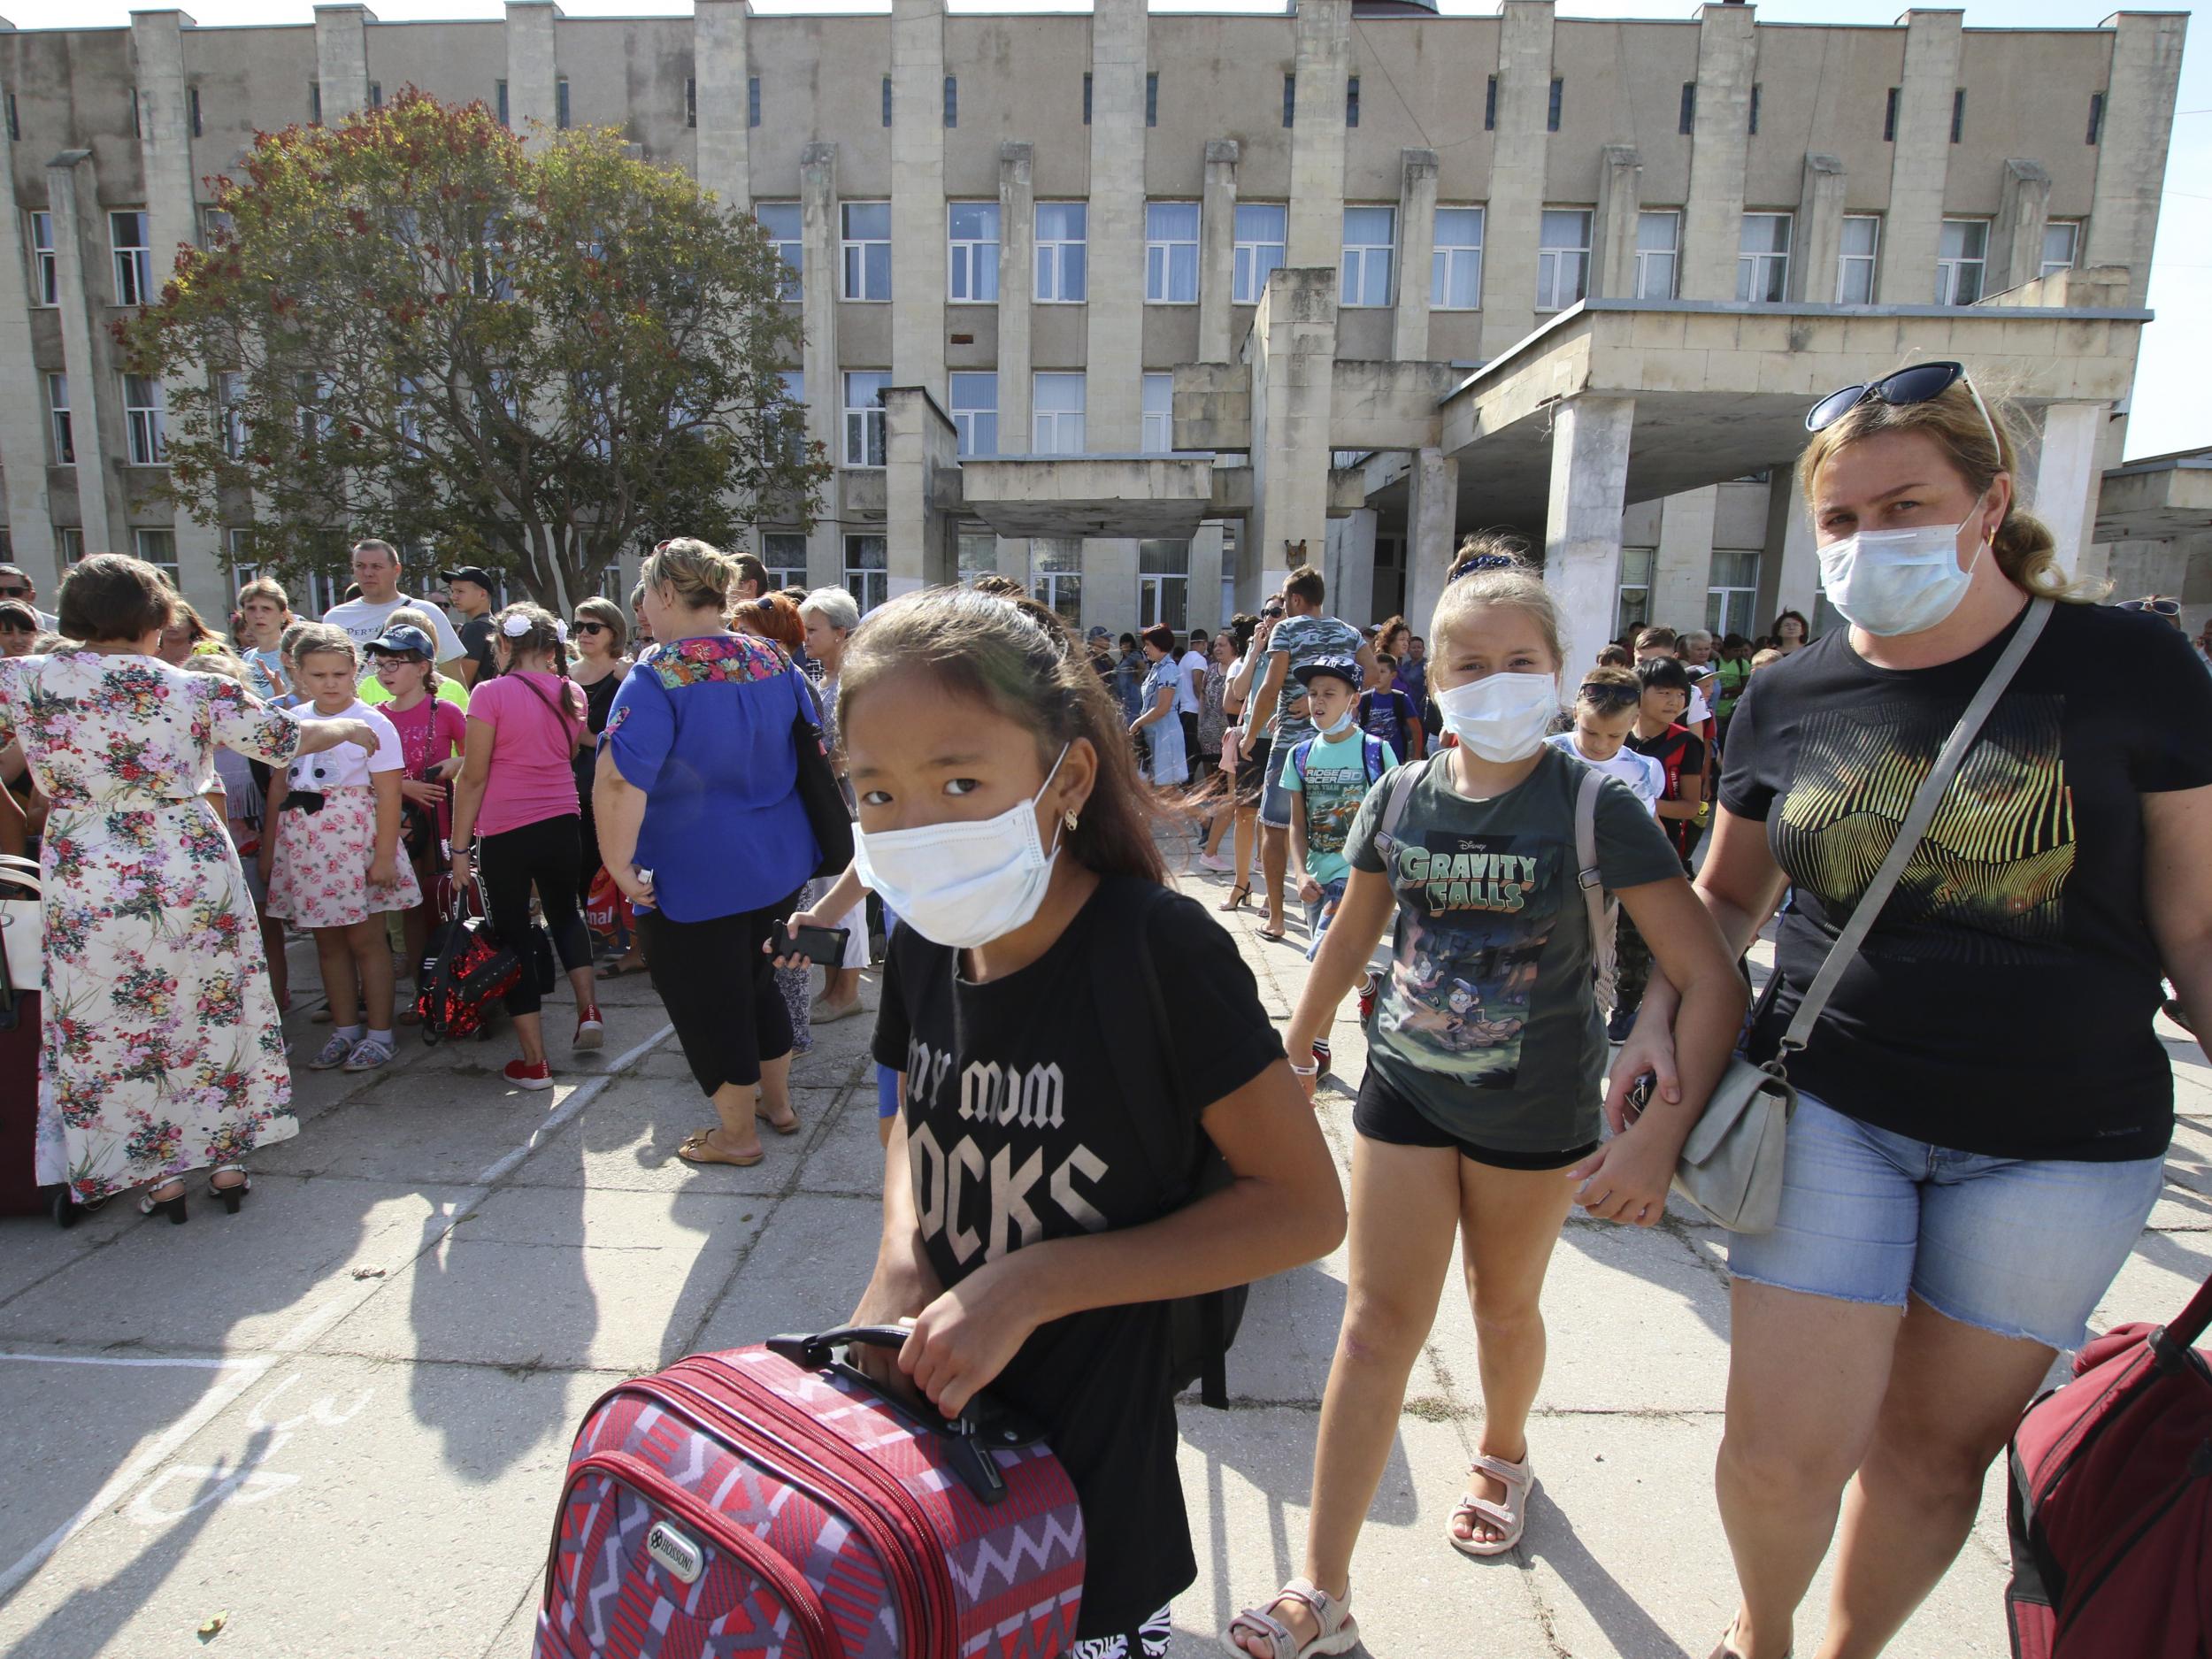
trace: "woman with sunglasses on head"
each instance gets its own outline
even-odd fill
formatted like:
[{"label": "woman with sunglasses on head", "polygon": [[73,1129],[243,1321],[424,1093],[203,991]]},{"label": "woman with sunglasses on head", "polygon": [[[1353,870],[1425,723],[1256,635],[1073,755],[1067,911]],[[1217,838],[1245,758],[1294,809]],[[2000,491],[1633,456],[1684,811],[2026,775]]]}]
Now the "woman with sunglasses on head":
[{"label": "woman with sunglasses on head", "polygon": [[598,849],[592,794],[597,747],[618,690],[633,663],[625,651],[627,630],[620,608],[606,598],[592,597],[579,603],[570,634],[576,657],[568,667],[568,680],[584,692],[586,734],[579,744],[573,764],[579,791],[581,851],[579,896],[585,902],[602,863]]},{"label": "woman with sunglasses on head", "polygon": [[[1713,841],[1696,887],[1733,950],[1743,950],[1786,881],[1796,895],[1779,933],[1774,991],[1751,1025],[1748,1055],[1773,1057],[1819,972],[1947,749],[1965,757],[1810,1030],[1791,1028],[1787,1069],[1800,1099],[1787,1133],[1778,1227],[1732,1239],[1732,1371],[1717,1489],[1743,1594],[1719,1659],[1778,1659],[1793,1651],[1795,1610],[1842,1522],[1824,1635],[1801,1659],[1878,1654],[1932,1589],[1967,1538],[1988,1470],[2058,1350],[2074,1348],[2157,1199],[2173,1118],[2170,1061],[2151,1029],[2164,973],[2202,1026],[2212,1009],[2212,687],[2180,638],[2155,620],[2090,604],[2043,526],[2015,505],[2015,449],[1958,365],[1939,363],[1844,390],[1815,407],[1798,476],[1812,510],[1825,592],[1849,625],[1757,674],[1736,710]],[[1617,1125],[1641,1074],[1675,1099],[1674,990],[1661,973],[1610,1078],[1607,1112]],[[1971,743],[1951,736],[1984,687],[1998,695]],[[2037,1018],[2058,996],[2067,1018]]]}]

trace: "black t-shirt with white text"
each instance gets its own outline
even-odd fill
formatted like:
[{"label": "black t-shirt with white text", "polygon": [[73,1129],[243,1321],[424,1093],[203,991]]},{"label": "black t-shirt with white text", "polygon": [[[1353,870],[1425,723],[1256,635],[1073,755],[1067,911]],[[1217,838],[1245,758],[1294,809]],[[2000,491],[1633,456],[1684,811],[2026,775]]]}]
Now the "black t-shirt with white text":
[{"label": "black t-shirt with white text", "polygon": [[[1791,1079],[1838,1110],[1891,1132],[1964,1152],[2004,1158],[2124,1161],[2162,1154],[2173,1125],[2171,1064],[2152,1029],[2163,969],[2147,912],[2143,795],[2212,786],[2212,682],[2180,634],[2158,618],[2061,603],[1982,730],[1904,875],[1790,1071]],[[1734,713],[1719,796],[1728,812],[1766,823],[1770,847],[1796,892],[1778,933],[1779,994],[1753,1035],[1752,1054],[1768,1056],[1882,859],[1941,747],[2018,624],[1968,657],[1928,669],[1893,672],[1866,663],[1840,629],[1755,675]]]},{"label": "black t-shirt with white text", "polygon": [[[1197,1115],[1265,1071],[1284,1052],[1231,936],[1196,902],[1179,896],[1158,903],[1149,939],[1133,938],[1126,921],[1146,899],[1136,878],[1108,878],[1035,964],[982,985],[957,974],[958,953],[902,926],[891,943],[872,1053],[879,1063],[906,1073],[905,1124],[917,1213],[929,1263],[949,1288],[990,1259],[1043,1240],[1142,1225],[1161,1215],[1167,1177],[1145,1150],[1164,1141],[1196,1148]],[[1151,1302],[1094,1309],[1038,1328],[988,1391],[1039,1422],[1079,1495],[1089,1548],[1079,1638],[1130,1632],[1195,1580],[1195,1566],[1176,1463],[1178,1434],[1169,1380],[1169,1303]],[[1133,952],[1149,952],[1171,1021],[1171,1050],[1145,1073],[1178,1079],[1178,1099],[1127,1099],[1117,1083],[1116,1048],[1157,1041],[1155,1031],[1105,1031],[1094,975],[1130,973]],[[1134,1113],[1171,1114],[1171,1133],[1141,1137]]]}]

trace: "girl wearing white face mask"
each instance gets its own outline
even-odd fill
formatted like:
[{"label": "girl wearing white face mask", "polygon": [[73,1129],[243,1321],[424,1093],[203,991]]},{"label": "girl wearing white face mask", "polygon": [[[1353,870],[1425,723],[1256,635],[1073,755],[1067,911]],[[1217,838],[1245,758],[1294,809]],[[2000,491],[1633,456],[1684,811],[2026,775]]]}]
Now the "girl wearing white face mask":
[{"label": "girl wearing white face mask", "polygon": [[[1778,933],[1775,994],[1754,1022],[1747,1053],[1770,1058],[1966,707],[2024,628],[2038,627],[1859,949],[1787,1069],[1801,1094],[1788,1133],[1778,1226],[1732,1240],[1732,1371],[1717,1486],[1743,1596],[1722,1656],[1772,1659],[1792,1651],[1795,1611],[1842,1517],[1840,1551],[1817,1659],[1879,1653],[1948,1567],[1971,1527],[1987,1471],[2058,1350],[2075,1347],[2156,1201],[2173,1118],[2171,1065],[2155,1023],[2165,974],[2201,1031],[2212,1023],[2212,682],[2163,620],[2085,604],[2044,526],[2014,506],[2012,442],[1955,364],[1930,364],[1824,399],[1799,465],[1830,599],[1850,624],[1759,673],[1734,716],[1711,844],[1696,887],[1733,949],[1744,947],[1787,882],[1795,896]],[[1671,1092],[1676,996],[1663,964],[1612,1075],[1615,1100],[1646,1071]]]},{"label": "girl wearing white face mask", "polygon": [[[1089,1553],[1074,1652],[1084,1659],[1129,1659],[1165,1652],[1167,1603],[1196,1577],[1177,1470],[1168,1299],[1196,1295],[1280,1271],[1330,1251],[1342,1237],[1342,1195],[1330,1156],[1231,937],[1194,902],[1168,892],[1118,710],[1049,611],[969,590],[942,588],[879,608],[852,636],[841,680],[839,720],[859,817],[855,871],[902,919],[887,959],[874,1056],[902,1075],[903,1102],[887,1148],[882,1246],[853,1322],[916,1321],[903,1350],[864,1362],[886,1386],[915,1388],[950,1413],[984,1387],[1039,1423],[1081,1498]],[[1219,1150],[1227,1177],[1197,1197],[1191,1184],[1202,1136]]]},{"label": "girl wearing white face mask", "polygon": [[1232,1624],[1230,1642],[1257,1659],[1343,1653],[1357,1640],[1347,1608],[1353,1548],[1388,1458],[1409,1373],[1435,1317],[1455,1233],[1462,1239],[1479,1336],[1484,1406],[1479,1455],[1443,1540],[1465,1555],[1504,1555],[1522,1538],[1533,1477],[1525,1426],[1545,1364],[1539,1291],[1564,1217],[1578,1199],[1594,1216],[1646,1226],[1658,1220],[1679,1149],[1734,1041],[1745,1001],[1741,981],[1650,811],[1618,780],[1603,780],[1595,816],[1599,871],[1686,987],[1684,1095],[1600,1149],[1601,1078],[1606,1050],[1573,827],[1577,793],[1588,769],[1545,742],[1563,660],[1557,615],[1540,576],[1511,552],[1478,541],[1440,600],[1432,626],[1431,688],[1456,745],[1418,764],[1394,825],[1383,824],[1402,768],[1371,791],[1346,843],[1350,880],[1287,1031],[1289,1053],[1305,1055],[1395,918],[1393,964],[1369,1027],[1370,1062],[1355,1110],[1348,1307],[1323,1404],[1303,1577]]}]

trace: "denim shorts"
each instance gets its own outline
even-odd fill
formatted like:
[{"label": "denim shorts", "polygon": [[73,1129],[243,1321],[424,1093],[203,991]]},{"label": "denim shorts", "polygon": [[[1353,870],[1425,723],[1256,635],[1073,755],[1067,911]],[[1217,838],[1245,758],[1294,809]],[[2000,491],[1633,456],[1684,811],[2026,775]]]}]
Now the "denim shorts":
[{"label": "denim shorts", "polygon": [[1291,791],[1284,787],[1280,780],[1280,769],[1271,754],[1271,764],[1262,793],[1258,816],[1261,825],[1271,828],[1287,830],[1297,804]]},{"label": "denim shorts", "polygon": [[2002,1336],[2069,1350],[2083,1342],[2087,1320],[2138,1240],[2162,1187],[2163,1157],[2117,1162],[2003,1159],[1939,1148],[1856,1121],[1801,1094],[1788,1132],[1779,1225],[1770,1234],[1731,1235],[1731,1273],[1751,1282],[1844,1301],[1904,1308],[1909,1293],[1945,1317]]}]

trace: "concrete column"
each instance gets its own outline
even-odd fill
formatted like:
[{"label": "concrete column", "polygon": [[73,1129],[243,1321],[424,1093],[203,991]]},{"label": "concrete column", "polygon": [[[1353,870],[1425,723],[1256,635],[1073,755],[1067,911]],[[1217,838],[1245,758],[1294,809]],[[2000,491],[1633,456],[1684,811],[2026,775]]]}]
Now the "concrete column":
[{"label": "concrete column", "polygon": [[1233,283],[1234,222],[1239,188],[1240,143],[1235,139],[1220,139],[1207,141],[1202,220],[1198,360],[1222,364],[1233,360],[1233,346],[1231,338],[1231,299]]},{"label": "concrete column", "polygon": [[1748,111],[1757,54],[1753,7],[1709,4],[1701,7],[1696,102],[1689,190],[1684,218],[1679,294],[1685,299],[1733,300],[1745,202],[1744,180],[1748,142]]},{"label": "concrete column", "polygon": [[1637,235],[1640,208],[1641,167],[1638,150],[1632,145],[1607,145],[1601,150],[1596,210],[1593,217],[1592,292],[1609,297],[1632,297],[1635,294]]},{"label": "concrete column", "polygon": [[1788,294],[1793,302],[1826,304],[1836,303],[1847,179],[1842,161],[1833,155],[1809,152],[1805,157],[1789,274]]},{"label": "concrete column", "polygon": [[[324,124],[334,127],[367,107],[369,79],[365,46],[365,24],[376,19],[365,4],[318,4],[314,8],[318,78]],[[149,14],[134,12],[134,34],[138,33],[138,20]]]},{"label": "concrete column", "polygon": [[1624,488],[1634,412],[1634,399],[1581,395],[1557,403],[1554,419],[1549,498],[1547,521],[1545,580],[1558,603],[1566,637],[1566,665],[1572,670],[1592,663],[1610,635],[1618,587]]},{"label": "concrete column", "polygon": [[[810,143],[801,153],[803,364],[809,440],[820,442],[833,465],[842,465],[842,391],[838,357],[837,320],[841,277],[838,213],[838,147],[833,142]],[[826,487],[826,508],[809,534],[808,563],[810,586],[835,585],[842,580],[841,476],[833,472]]]},{"label": "concrete column", "polygon": [[895,598],[925,587],[948,585],[957,581],[957,547],[953,516],[940,506],[949,485],[957,475],[957,436],[949,417],[923,388],[896,386],[886,391],[886,532],[889,597]]},{"label": "concrete column", "polygon": [[1343,518],[1333,518],[1328,522],[1328,550],[1325,571],[1331,614],[1355,626],[1364,626],[1380,619],[1372,614],[1374,571],[1378,516],[1374,510],[1363,508]]},{"label": "concrete column", "polygon": [[[1710,486],[1666,497],[1662,505],[1661,526],[1654,561],[1649,613],[1653,621],[1682,629],[1702,626],[1710,578],[1718,487]],[[1613,615],[1609,600],[1608,618]]]},{"label": "concrete column", "polygon": [[[1486,216],[1480,351],[1486,359],[1496,357],[1530,332],[1534,324],[1541,215],[1547,192],[1548,119],[1554,27],[1552,0],[1503,0],[1497,72],[1496,127]],[[1470,97],[1481,95],[1471,74]]]},{"label": "concrete column", "polygon": [[1218,522],[1202,525],[1191,541],[1188,568],[1189,600],[1188,611],[1190,626],[1216,630],[1229,619],[1221,608],[1224,540],[1223,527]]},{"label": "concrete column", "polygon": [[2062,565],[2070,573],[2078,571],[2083,553],[2093,546],[2095,511],[2101,475],[2099,461],[2101,439],[2110,405],[2101,403],[2063,403],[2047,405],[2036,415],[2036,453],[2022,457],[2025,476],[2019,483],[2024,506],[2051,529]]},{"label": "concrete column", "polygon": [[[1394,323],[1393,357],[1398,361],[1419,361],[1428,358],[1432,259],[1437,191],[1438,158],[1434,150],[1409,148],[1402,150],[1402,192],[1399,209],[1399,271]],[[1371,554],[1371,525],[1368,540]]]},{"label": "concrete column", "polygon": [[2051,180],[2040,164],[2032,160],[2010,157],[2006,161],[1999,211],[1989,247],[1986,291],[1994,294],[2036,279],[2039,275],[2043,237],[2047,227]]},{"label": "concrete column", "polygon": [[556,22],[564,15],[556,0],[507,0],[505,14],[510,126],[527,142],[535,142],[530,130],[534,121],[549,132],[556,128],[558,68],[556,38]]},{"label": "concrete column", "polygon": [[52,525],[47,472],[47,426],[44,383],[34,357],[24,246],[24,207],[17,190],[12,150],[4,123],[0,123],[0,169],[7,184],[0,202],[0,382],[18,388],[16,395],[0,402],[0,477],[4,477],[7,523],[12,547],[12,561],[30,573],[46,610],[51,611],[59,580],[59,552]]},{"label": "concrete column", "polygon": [[695,0],[694,60],[696,122],[696,176],[733,217],[749,211],[752,197],[749,173],[749,0]]},{"label": "concrete column", "polygon": [[1141,396],[1145,245],[1145,96],[1149,38],[1145,0],[1095,0],[1092,27],[1092,106],[1088,211],[1086,422],[1087,449],[1093,453],[1135,452],[1141,447]]},{"label": "concrete column", "polygon": [[1291,150],[1291,179],[1286,263],[1293,266],[1341,266],[1347,100],[1351,27],[1351,0],[1299,0],[1295,6],[1295,104]]},{"label": "concrete column", "polygon": [[1089,537],[1081,540],[1081,566],[1084,579],[1079,625],[1086,629],[1094,626],[1107,626],[1114,634],[1134,630],[1139,616],[1137,580],[1140,563],[1139,541],[1130,538]]},{"label": "concrete column", "polygon": [[1406,615],[1415,633],[1428,637],[1432,618],[1457,544],[1458,461],[1435,448],[1424,448],[1412,454],[1409,477]]},{"label": "concrete column", "polygon": [[1251,458],[1255,506],[1249,518],[1256,567],[1264,572],[1288,570],[1320,559],[1325,549],[1333,380],[1336,331],[1336,269],[1284,267],[1270,274],[1246,348],[1251,379]]},{"label": "concrete column", "polygon": [[120,384],[115,383],[105,317],[112,295],[104,252],[108,248],[91,151],[75,149],[58,153],[47,166],[48,202],[53,216],[58,290],[58,317],[73,420],[79,512],[86,552],[131,551],[119,457],[126,453],[119,407]]},{"label": "concrete column", "polygon": [[1810,618],[1815,613],[1820,586],[1816,535],[1806,496],[1798,483],[1794,463],[1786,468],[1777,466],[1770,498],[1768,534],[1762,558],[1759,607],[1755,620],[1757,630],[1763,633],[1781,610],[1793,610]]},{"label": "concrete column", "polygon": [[896,385],[926,386],[941,404],[947,399],[944,363],[948,280],[948,214],[945,191],[942,88],[945,65],[942,0],[893,0],[892,251],[894,272],[892,314],[892,373]]},{"label": "concrete column", "polygon": [[1959,85],[1962,16],[1961,12],[1914,11],[1907,13],[1908,31],[1898,116],[1892,151],[1892,179],[1878,278],[1877,298],[1883,304],[1927,304],[1932,301],[1951,147],[1949,137],[1955,88]]},{"label": "concrete column", "polygon": [[1033,146],[1027,142],[1010,142],[1001,143],[999,173],[1002,234],[998,317],[997,391],[1001,453],[1017,455],[1028,453],[1032,447],[1033,357],[1032,346],[1034,247]]},{"label": "concrete column", "polygon": [[2188,19],[2180,12],[2121,12],[2107,21],[2115,32],[2084,266],[2120,265],[2130,269],[2129,305],[2145,304]]}]

